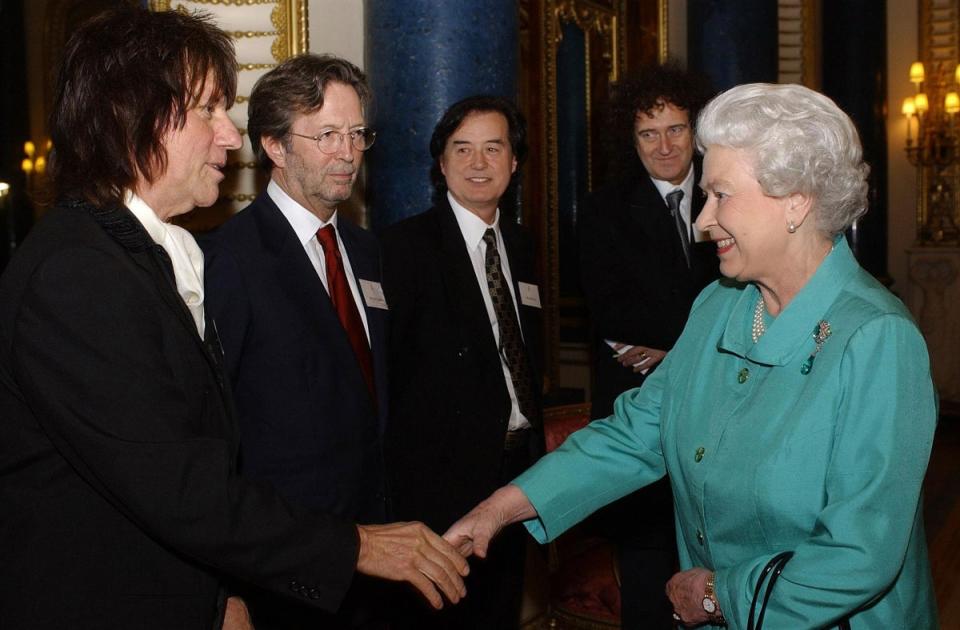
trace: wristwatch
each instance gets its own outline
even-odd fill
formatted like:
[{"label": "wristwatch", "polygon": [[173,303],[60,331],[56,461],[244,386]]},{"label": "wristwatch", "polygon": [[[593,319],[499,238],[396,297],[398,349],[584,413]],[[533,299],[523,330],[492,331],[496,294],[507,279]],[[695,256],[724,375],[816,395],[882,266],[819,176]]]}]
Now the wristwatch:
[{"label": "wristwatch", "polygon": [[715,616],[720,616],[722,619],[722,613],[720,612],[718,603],[715,596],[715,573],[711,573],[707,580],[705,590],[704,596],[702,600],[702,607],[705,612],[712,617]]}]

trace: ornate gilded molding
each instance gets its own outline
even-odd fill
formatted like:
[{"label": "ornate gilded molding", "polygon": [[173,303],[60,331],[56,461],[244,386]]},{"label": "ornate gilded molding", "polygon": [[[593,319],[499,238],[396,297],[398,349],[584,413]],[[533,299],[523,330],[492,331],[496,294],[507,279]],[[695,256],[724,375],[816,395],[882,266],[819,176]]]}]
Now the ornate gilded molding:
[{"label": "ornate gilded molding", "polygon": [[960,402],[960,283],[960,248],[939,246],[916,246],[907,249],[909,274],[908,303],[927,342],[935,384],[942,401]]},{"label": "ornate gilded molding", "polygon": [[[924,64],[927,76],[923,86],[931,102],[941,102],[945,93],[955,88],[955,69],[960,60],[960,0],[919,0],[918,39],[920,59]],[[934,172],[935,167],[919,166],[917,172],[916,243],[938,243],[939,239],[927,229],[928,217],[937,210],[935,203],[938,177],[949,184],[947,193],[951,195],[952,217],[955,224],[960,224],[960,193],[960,165],[953,164],[944,168],[938,173]]]},{"label": "ornate gilded molding", "polygon": [[[238,71],[245,73],[240,85],[252,85],[257,78],[290,56],[308,51],[308,0],[150,0],[149,5],[152,10],[204,11],[212,15],[215,22],[229,34],[234,41],[238,62]],[[257,166],[246,130],[245,108],[232,108],[231,114],[245,142],[227,168],[236,174],[222,188],[221,202],[237,205],[255,198]],[[237,94],[235,103],[241,106],[249,102],[249,93]]]},{"label": "ornate gilded molding", "polygon": [[658,31],[658,44],[659,52],[658,59],[661,64],[666,62],[669,58],[669,17],[668,0],[660,0],[658,4],[658,22],[659,26]]},{"label": "ornate gilded molding", "polygon": [[814,89],[819,89],[820,81],[819,68],[820,46],[819,42],[820,28],[819,2],[815,0],[778,0],[778,83],[798,83]]},{"label": "ornate gilded molding", "polygon": [[[552,12],[556,25],[554,29],[555,34],[554,46],[562,42],[562,31],[560,25],[564,22],[573,23],[586,33],[592,31],[601,35],[604,44],[601,54],[609,65],[609,81],[614,84],[619,78],[622,51],[620,42],[621,30],[618,26],[619,21],[616,10],[593,5],[583,0],[559,0]],[[587,51],[588,58],[587,62],[588,82],[589,86],[589,63],[590,47]]]},{"label": "ornate gilded molding", "polygon": [[[186,11],[210,7],[236,10],[266,5],[276,5],[270,14],[270,27],[259,30],[227,30],[233,39],[264,37],[274,37],[270,52],[277,63],[293,55],[309,50],[308,37],[308,0],[177,0],[176,4],[171,0],[148,0],[151,10],[157,11],[174,10]],[[230,25],[220,24],[228,29]]]}]

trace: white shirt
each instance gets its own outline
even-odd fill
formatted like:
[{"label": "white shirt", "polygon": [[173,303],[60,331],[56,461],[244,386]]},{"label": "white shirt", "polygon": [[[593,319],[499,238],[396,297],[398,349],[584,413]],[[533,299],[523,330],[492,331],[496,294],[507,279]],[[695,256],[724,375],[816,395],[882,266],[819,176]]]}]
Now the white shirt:
[{"label": "white shirt", "polygon": [[272,178],[267,187],[267,194],[274,202],[295,232],[307,256],[314,268],[325,290],[329,292],[324,251],[316,236],[317,231],[327,225],[332,224],[336,230],[338,247],[340,251],[345,273],[351,293],[360,315],[369,345],[370,336],[366,313],[357,282],[346,250],[337,227],[337,211],[334,212],[329,221],[325,222],[309,211],[287,194]]},{"label": "white shirt", "polygon": [[[680,204],[680,212],[687,229],[688,235],[692,234],[691,227],[691,209],[695,182],[694,169],[691,162],[687,175],[679,186],[668,181],[656,179],[651,176],[651,180],[659,192],[665,203],[667,203],[666,197],[671,192],[678,189],[682,190],[684,194]],[[699,242],[702,238],[696,237],[691,242]]]},{"label": "white shirt", "polygon": [[[485,260],[487,246],[483,236],[487,229],[492,228],[496,234],[497,249],[500,255],[502,272],[513,301],[518,323],[520,319],[507,253],[499,226],[500,212],[497,208],[493,224],[489,225],[472,212],[460,205],[448,191],[447,197],[456,218],[482,294],[495,341],[499,350],[501,346],[500,339],[499,325],[487,282]],[[511,403],[511,409],[507,430],[515,430],[531,427],[528,420],[521,412],[504,352],[500,351],[501,365]]]},{"label": "white shirt", "polygon": [[126,191],[124,204],[139,221],[153,241],[163,247],[170,259],[173,267],[177,290],[191,314],[201,339],[205,333],[204,304],[204,260],[202,252],[191,234],[186,230],[178,226],[163,222],[144,200],[131,191]]}]

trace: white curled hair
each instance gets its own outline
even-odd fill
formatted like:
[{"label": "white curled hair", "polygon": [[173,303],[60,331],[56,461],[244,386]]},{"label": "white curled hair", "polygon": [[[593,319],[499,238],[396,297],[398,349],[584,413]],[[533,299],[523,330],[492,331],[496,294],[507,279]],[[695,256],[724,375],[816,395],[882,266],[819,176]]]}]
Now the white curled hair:
[{"label": "white curled hair", "polygon": [[765,194],[776,197],[783,197],[797,192],[812,197],[817,229],[830,236],[841,233],[866,212],[869,166],[863,162],[859,136],[850,118],[828,97],[800,85],[755,83],[737,86],[720,94],[708,103],[700,114],[696,125],[697,145],[702,153],[709,146],[722,146],[746,151],[752,155],[755,174]]}]

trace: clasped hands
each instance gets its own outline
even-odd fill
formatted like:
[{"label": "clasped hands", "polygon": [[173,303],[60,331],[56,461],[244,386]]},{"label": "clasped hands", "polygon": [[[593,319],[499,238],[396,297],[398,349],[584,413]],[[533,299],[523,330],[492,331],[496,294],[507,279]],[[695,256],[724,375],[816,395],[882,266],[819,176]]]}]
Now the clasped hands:
[{"label": "clasped hands", "polygon": [[498,490],[450,527],[442,538],[433,532],[424,524],[417,522],[357,526],[360,542],[357,572],[388,580],[409,582],[421,592],[435,609],[443,607],[443,597],[455,604],[467,594],[463,579],[470,572],[466,558],[472,555],[485,558],[490,541],[505,525],[536,516],[535,510],[517,486],[509,485]]}]

